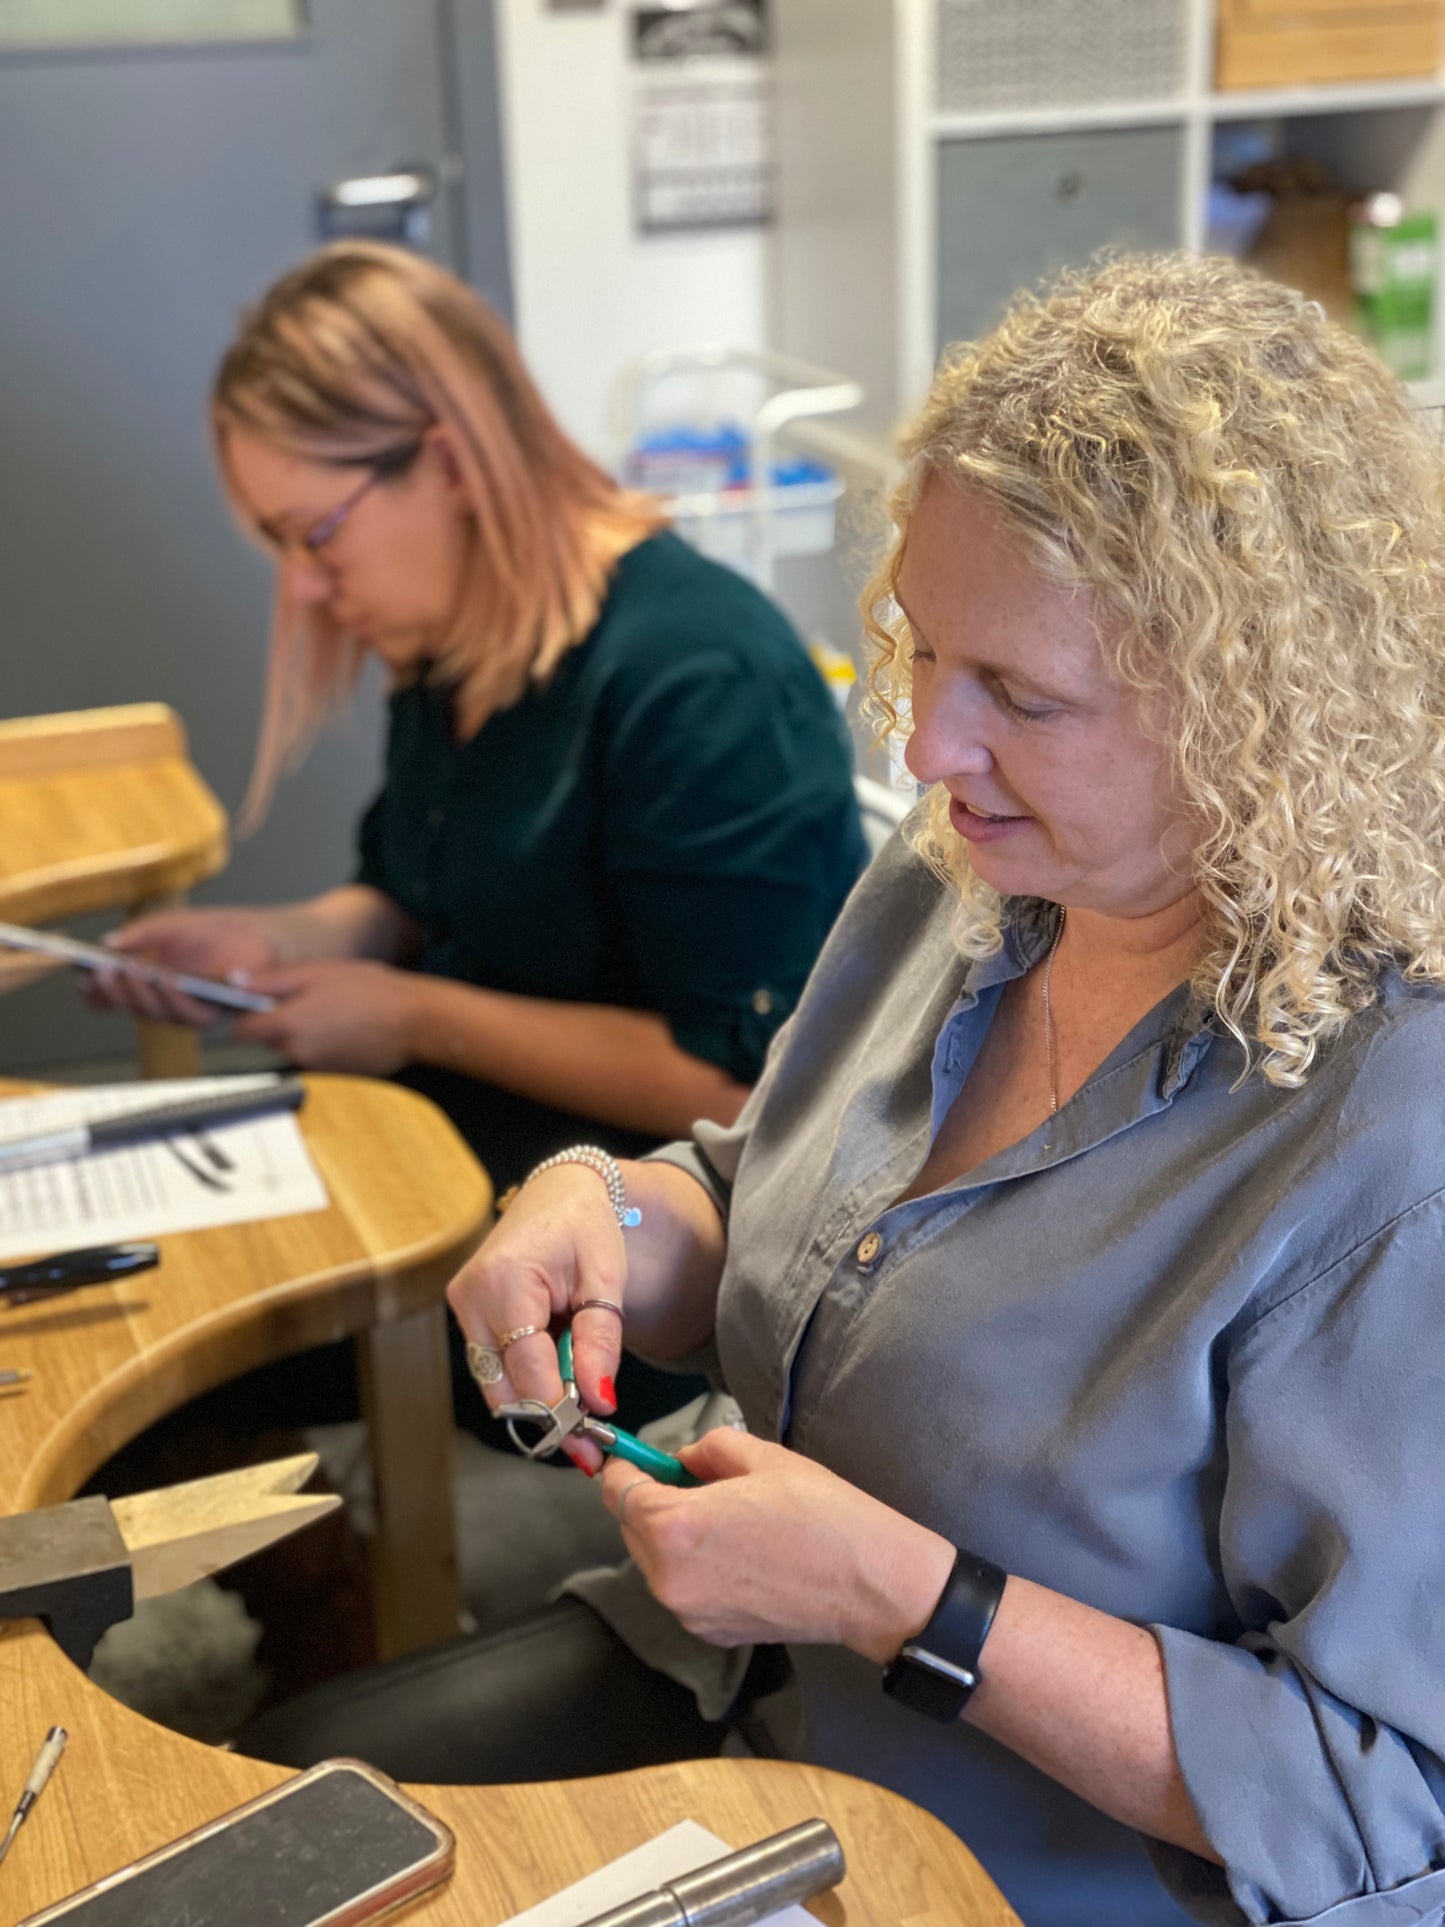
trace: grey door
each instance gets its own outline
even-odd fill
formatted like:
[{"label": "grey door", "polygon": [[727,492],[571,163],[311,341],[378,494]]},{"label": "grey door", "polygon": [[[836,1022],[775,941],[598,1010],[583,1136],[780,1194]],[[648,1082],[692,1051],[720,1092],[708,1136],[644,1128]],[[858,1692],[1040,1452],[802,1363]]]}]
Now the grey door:
[{"label": "grey door", "polygon": [[1012,294],[1067,265],[1080,265],[1101,247],[1170,248],[1180,245],[1182,129],[1168,126],[954,140],[941,145],[939,163],[939,345],[976,338],[994,326]]},{"label": "grey door", "polygon": [[[15,716],[154,698],[173,704],[188,724],[195,761],[230,808],[243,792],[259,703],[270,573],[230,524],[212,475],[203,412],[209,377],[242,305],[318,240],[316,194],[334,181],[419,162],[441,178],[429,247],[507,306],[489,0],[311,0],[296,38],[0,50],[0,714]],[[304,771],[284,787],[268,825],[237,849],[230,871],[203,894],[245,901],[293,897],[346,877],[353,821],[376,776],[380,713],[371,699],[343,734],[323,739]],[[93,1018],[77,1025],[73,992],[58,983],[0,1000],[0,1068],[125,1046],[127,1033]],[[7,19],[40,12],[34,0],[0,0],[0,35]],[[119,10],[139,21],[145,0]]]}]

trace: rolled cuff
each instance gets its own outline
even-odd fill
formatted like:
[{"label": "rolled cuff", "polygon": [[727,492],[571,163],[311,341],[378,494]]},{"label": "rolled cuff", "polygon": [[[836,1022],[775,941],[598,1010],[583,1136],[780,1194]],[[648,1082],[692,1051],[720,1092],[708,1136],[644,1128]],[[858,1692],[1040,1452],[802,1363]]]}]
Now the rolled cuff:
[{"label": "rolled cuff", "polygon": [[1417,1877],[1396,1888],[1344,1901],[1307,1919],[1281,1923],[1281,1927],[1434,1927],[1445,1918],[1445,1869]]},{"label": "rolled cuff", "polygon": [[1246,1922],[1258,1927],[1392,1927],[1445,1920],[1445,1818],[1408,1744],[1400,1735],[1328,1693],[1310,1675],[1272,1647],[1260,1652],[1153,1625],[1163,1659],[1173,1737],[1182,1776],[1201,1828],[1225,1865],[1215,1870],[1190,1857],[1158,1853],[1155,1864],[1171,1891],[1204,1922]]},{"label": "rolled cuff", "polygon": [[693,1140],[677,1140],[646,1153],[640,1161],[669,1163],[686,1172],[709,1194],[723,1219],[727,1219],[731,1196],[731,1186],[725,1183]]},{"label": "rolled cuff", "polygon": [[752,1086],[760,1076],[771,1042],[790,1014],[797,997],[784,988],[764,983],[753,986],[729,1000],[670,1007],[660,999],[677,1047],[702,1061],[717,1066],[740,1083]]}]

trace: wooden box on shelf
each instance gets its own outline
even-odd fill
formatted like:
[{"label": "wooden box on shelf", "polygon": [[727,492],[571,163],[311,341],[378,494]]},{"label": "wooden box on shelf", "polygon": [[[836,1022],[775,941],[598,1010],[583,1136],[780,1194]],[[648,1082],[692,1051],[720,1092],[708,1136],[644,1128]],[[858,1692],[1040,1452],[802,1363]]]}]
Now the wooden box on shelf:
[{"label": "wooden box on shelf", "polygon": [[1445,7],[1437,0],[1219,0],[1216,86],[1223,90],[1386,79],[1437,74],[1442,64]]}]

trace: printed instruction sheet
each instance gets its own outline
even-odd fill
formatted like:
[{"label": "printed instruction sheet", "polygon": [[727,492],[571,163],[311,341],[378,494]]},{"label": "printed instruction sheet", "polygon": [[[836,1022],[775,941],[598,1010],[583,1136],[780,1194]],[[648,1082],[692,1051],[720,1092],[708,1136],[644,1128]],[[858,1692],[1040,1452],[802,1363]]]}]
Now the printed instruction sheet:
[{"label": "printed instruction sheet", "polygon": [[[293,1112],[283,1111],[11,1172],[0,1171],[0,1260],[317,1211],[329,1201]],[[0,1140],[63,1128],[165,1103],[272,1083],[269,1075],[243,1078],[168,1080],[64,1090],[0,1100]]]}]

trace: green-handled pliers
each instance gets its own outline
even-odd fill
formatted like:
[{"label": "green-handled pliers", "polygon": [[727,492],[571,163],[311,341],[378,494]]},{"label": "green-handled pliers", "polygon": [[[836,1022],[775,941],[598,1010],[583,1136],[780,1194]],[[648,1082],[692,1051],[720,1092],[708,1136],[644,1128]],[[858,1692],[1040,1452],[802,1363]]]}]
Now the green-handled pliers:
[{"label": "green-handled pliers", "polygon": [[[524,1399],[499,1407],[496,1415],[506,1420],[513,1442],[524,1455],[535,1460],[553,1455],[570,1436],[593,1440],[605,1455],[618,1457],[661,1483],[682,1487],[696,1486],[701,1482],[673,1455],[649,1445],[626,1430],[598,1419],[583,1409],[574,1376],[572,1336],[569,1328],[558,1341],[559,1365],[565,1395],[555,1407],[538,1400]],[[541,1428],[531,1440],[518,1430],[519,1424]]]}]

